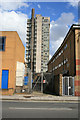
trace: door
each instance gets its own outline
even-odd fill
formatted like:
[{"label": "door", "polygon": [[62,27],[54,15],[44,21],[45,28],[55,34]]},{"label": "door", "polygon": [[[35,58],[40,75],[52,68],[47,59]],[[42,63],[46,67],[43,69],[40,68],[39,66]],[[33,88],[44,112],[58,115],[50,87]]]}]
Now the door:
[{"label": "door", "polygon": [[68,95],[68,77],[66,77],[65,80],[65,95]]},{"label": "door", "polygon": [[2,89],[8,89],[8,80],[9,70],[2,70]]},{"label": "door", "polygon": [[74,95],[74,77],[70,77],[72,76],[68,77],[63,77],[62,82],[62,87],[63,85],[62,90],[63,91],[62,94],[65,95]]},{"label": "door", "polygon": [[71,77],[69,79],[69,95],[74,95],[74,79],[75,78]]}]

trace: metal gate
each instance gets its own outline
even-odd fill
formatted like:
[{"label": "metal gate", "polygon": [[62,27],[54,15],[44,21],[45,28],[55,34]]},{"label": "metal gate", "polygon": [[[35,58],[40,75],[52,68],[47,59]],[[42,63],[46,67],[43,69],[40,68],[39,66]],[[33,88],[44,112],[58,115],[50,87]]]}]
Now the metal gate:
[{"label": "metal gate", "polygon": [[66,77],[68,76],[66,76],[62,78],[62,95],[74,95],[74,77],[70,76]]}]

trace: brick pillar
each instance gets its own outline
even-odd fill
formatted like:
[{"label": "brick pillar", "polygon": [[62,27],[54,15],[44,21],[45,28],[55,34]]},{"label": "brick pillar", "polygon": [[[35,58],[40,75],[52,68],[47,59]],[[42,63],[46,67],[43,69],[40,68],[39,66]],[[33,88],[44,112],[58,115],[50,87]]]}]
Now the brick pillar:
[{"label": "brick pillar", "polygon": [[62,77],[63,77],[61,73],[59,76],[59,95],[62,95]]},{"label": "brick pillar", "polygon": [[75,96],[80,96],[80,60],[78,59],[76,59],[76,70],[75,83]]},{"label": "brick pillar", "polygon": [[79,30],[76,30],[75,33],[75,45],[76,59],[76,70],[75,83],[75,96],[80,96],[80,41]]}]

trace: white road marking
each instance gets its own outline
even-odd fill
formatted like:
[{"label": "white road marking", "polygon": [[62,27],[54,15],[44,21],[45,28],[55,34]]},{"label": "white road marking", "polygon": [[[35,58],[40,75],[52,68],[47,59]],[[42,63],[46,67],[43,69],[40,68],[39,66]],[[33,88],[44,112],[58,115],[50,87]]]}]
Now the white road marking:
[{"label": "white road marking", "polygon": [[73,110],[70,108],[21,108],[13,107],[9,107],[9,109],[15,110],[13,109],[18,110],[58,110],[56,111],[63,110]]}]

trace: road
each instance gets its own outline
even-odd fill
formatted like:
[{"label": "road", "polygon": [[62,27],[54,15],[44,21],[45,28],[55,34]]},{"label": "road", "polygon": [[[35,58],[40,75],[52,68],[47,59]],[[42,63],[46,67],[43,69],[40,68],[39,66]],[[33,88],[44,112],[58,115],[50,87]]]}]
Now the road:
[{"label": "road", "polygon": [[23,102],[19,101],[3,101],[2,104],[2,117],[5,118],[78,118],[78,104],[76,103],[69,103],[53,102],[33,102],[23,101],[25,102],[21,101]]}]

